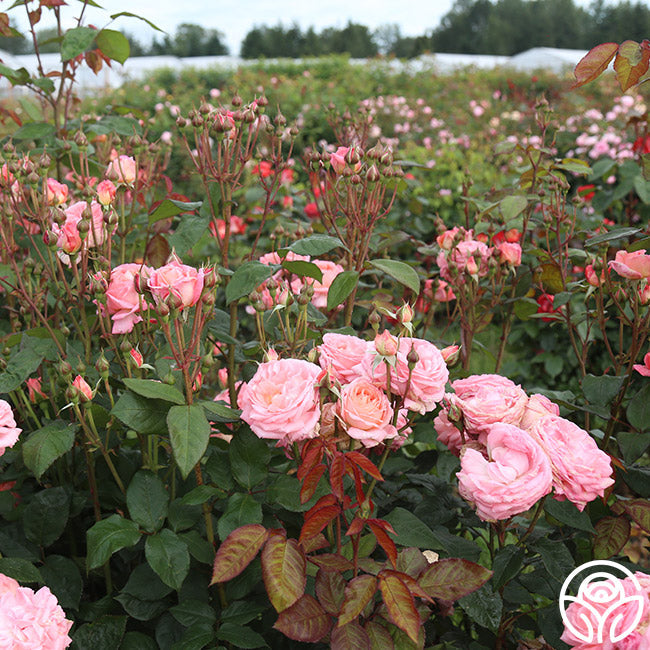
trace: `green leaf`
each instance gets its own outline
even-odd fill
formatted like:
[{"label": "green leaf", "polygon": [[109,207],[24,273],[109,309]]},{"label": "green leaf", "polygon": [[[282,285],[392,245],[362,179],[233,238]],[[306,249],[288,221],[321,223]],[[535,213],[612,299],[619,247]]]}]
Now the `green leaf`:
[{"label": "green leaf", "polygon": [[87,547],[87,566],[89,570],[103,565],[113,553],[123,548],[135,545],[138,541],[141,534],[136,523],[125,519],[114,513],[107,518],[96,523],[86,531]]},{"label": "green leaf", "polygon": [[179,590],[189,571],[190,558],[187,546],[173,531],[165,528],[158,533],[147,538],[145,545],[145,555],[148,563],[163,582],[174,589]]},{"label": "green leaf", "polygon": [[513,545],[510,545],[503,548],[497,552],[492,565],[493,574],[493,580],[492,584],[494,589],[498,590],[512,579],[517,576],[523,565],[523,561],[525,553],[524,549]]},{"label": "green leaf", "polygon": [[472,621],[496,633],[499,627],[503,605],[502,600],[498,593],[495,593],[490,585],[486,584],[476,591],[460,599],[459,604]]},{"label": "green leaf", "polygon": [[609,174],[616,164],[616,160],[609,158],[602,158],[595,162],[592,167],[592,172],[589,180],[592,181],[601,179],[604,176]]},{"label": "green leaf", "polygon": [[97,30],[87,27],[80,26],[69,30],[64,34],[61,46],[61,60],[65,62],[81,54],[90,49],[97,34]]},{"label": "green leaf", "polygon": [[114,650],[120,646],[126,628],[127,616],[110,616],[106,615],[91,623],[86,624],[77,629],[73,635],[73,640],[75,647],[81,650]]},{"label": "green leaf", "polygon": [[356,286],[359,278],[359,273],[355,271],[344,271],[336,276],[329,288],[327,298],[327,310],[331,311],[347,299]]},{"label": "green leaf", "polygon": [[227,502],[226,508],[223,514],[219,519],[217,527],[218,535],[221,540],[225,540],[233,531],[242,526],[249,524],[260,524],[262,521],[262,511],[261,506],[250,494],[234,493]]},{"label": "green leaf", "polygon": [[[13,391],[26,381],[28,377],[37,370],[46,354],[40,353],[29,347],[24,347],[11,356],[4,372],[0,373],[0,394]],[[26,337],[31,341],[31,337]]]},{"label": "green leaf", "polygon": [[30,561],[20,558],[8,558],[2,557],[0,560],[0,573],[15,579],[21,583],[33,583],[37,582],[42,583],[43,579],[38,569]]},{"label": "green leaf", "polygon": [[23,512],[23,524],[26,536],[28,540],[43,547],[47,547],[54,543],[61,535],[65,529],[68,520],[70,501],[66,492],[62,486],[39,491],[25,508]]},{"label": "green leaf", "polygon": [[97,34],[96,41],[97,47],[110,59],[114,60],[122,64],[129,58],[130,52],[130,45],[128,39],[119,31],[107,29],[103,29]]},{"label": "green leaf", "polygon": [[379,270],[385,273],[413,291],[417,295],[420,289],[420,281],[417,272],[410,266],[406,263],[394,260],[381,259],[379,260],[371,260],[370,265]]},{"label": "green leaf", "polygon": [[650,384],[646,384],[639,392],[634,395],[628,404],[626,412],[629,423],[636,429],[640,431],[644,431],[650,428]]},{"label": "green leaf", "polygon": [[141,563],[130,574],[126,585],[123,587],[122,592],[141,600],[149,600],[154,601],[162,599],[172,592],[172,588],[162,582],[147,563]]},{"label": "green leaf", "polygon": [[163,524],[168,512],[169,496],[162,481],[158,476],[147,470],[139,470],[132,478],[127,489],[126,496],[127,507],[132,520],[139,524],[144,531],[151,533],[158,531]]},{"label": "green leaf", "polygon": [[624,380],[624,376],[612,376],[610,375],[596,376],[588,374],[582,379],[582,386],[584,395],[588,402],[597,406],[604,407],[611,403],[617,395]]},{"label": "green leaf", "polygon": [[3,64],[0,64],[0,76],[4,76],[10,81],[12,85],[21,85],[26,83],[30,78],[29,72],[24,68],[17,69],[13,69]]},{"label": "green leaf", "polygon": [[184,505],[201,505],[221,496],[225,494],[224,491],[216,487],[209,485],[199,485],[183,496],[180,502]]},{"label": "green leaf", "polygon": [[650,446],[650,433],[626,432],[622,432],[617,434],[616,438],[621,452],[626,463],[631,464],[640,458]]},{"label": "green leaf", "polygon": [[216,621],[216,614],[213,608],[207,603],[192,599],[181,601],[178,605],[171,607],[169,610],[177,621],[186,627],[191,627],[195,625],[202,625],[213,626]]},{"label": "green leaf", "polygon": [[209,420],[223,423],[227,423],[239,421],[241,413],[241,410],[233,409],[221,402],[209,401],[205,400],[198,403],[207,411],[207,415]]},{"label": "green leaf", "polygon": [[251,649],[263,647],[269,647],[261,635],[247,627],[229,622],[224,622],[219,627],[217,634],[217,638],[230,644],[234,647],[245,649]]},{"label": "green leaf", "polygon": [[45,558],[44,564],[40,570],[45,583],[57,599],[60,605],[64,610],[71,609],[78,610],[83,586],[83,581],[77,564],[69,558],[58,555],[50,555]]},{"label": "green leaf", "polygon": [[54,136],[56,131],[54,125],[46,122],[31,122],[21,127],[12,135],[15,140],[38,140],[49,137]]},{"label": "green leaf", "polygon": [[614,229],[604,234],[589,238],[585,243],[585,248],[591,248],[606,243],[621,239],[626,239],[642,231],[642,228],[628,227],[620,228]]},{"label": "green leaf", "polygon": [[119,650],[159,650],[159,646],[154,639],[140,632],[134,631],[128,631],[123,638]]},{"label": "green leaf", "polygon": [[164,32],[152,22],[146,18],[134,13],[124,11],[115,14],[111,14],[110,18],[114,20],[117,18],[123,16],[135,18],[142,21],[146,22],[150,26],[157,31]]},{"label": "green leaf", "polygon": [[500,201],[500,209],[503,217],[506,223],[515,218],[525,210],[528,204],[526,197],[519,195],[509,195]]},{"label": "green leaf", "polygon": [[584,511],[579,511],[575,505],[568,500],[562,501],[558,501],[554,499],[546,499],[544,506],[546,513],[560,522],[578,530],[593,533],[594,529],[588,514]]},{"label": "green leaf", "polygon": [[143,434],[151,434],[164,435],[167,430],[166,418],[169,407],[169,402],[144,397],[127,390],[122,394],[113,408],[110,412],[128,427]]},{"label": "green leaf", "polygon": [[444,550],[444,546],[429,527],[425,524],[415,515],[409,511],[401,507],[397,507],[383,519],[387,521],[392,525],[397,534],[395,541],[399,545],[407,547],[414,547],[429,550]]},{"label": "green leaf", "polygon": [[634,188],[637,194],[644,204],[650,204],[650,182],[645,179],[641,174],[634,179]]},{"label": "green leaf", "polygon": [[302,260],[289,261],[285,259],[282,263],[282,267],[291,273],[292,273],[301,277],[309,277],[314,279],[319,282],[322,282],[323,275],[321,269],[316,264]]},{"label": "green leaf", "polygon": [[247,296],[256,289],[268,278],[273,274],[273,268],[257,261],[249,261],[241,265],[230,278],[226,290],[226,303],[228,304],[245,296]]},{"label": "green leaf", "polygon": [[201,206],[203,202],[185,202],[169,199],[164,199],[148,216],[148,221],[150,225],[160,220],[172,217],[185,212],[192,212],[198,210]]},{"label": "green leaf", "polygon": [[167,422],[173,454],[182,476],[185,480],[193,468],[200,460],[205,452],[209,441],[211,430],[210,424],[206,417],[202,406],[196,405],[175,406],[171,407],[167,416]]},{"label": "green leaf", "polygon": [[255,435],[247,428],[242,427],[234,436],[229,446],[229,455],[232,473],[236,481],[245,488],[250,489],[265,479],[268,473],[268,466],[270,458],[270,451],[267,443]]},{"label": "green leaf", "polygon": [[288,249],[297,254],[317,257],[324,254],[337,247],[341,247],[345,248],[343,244],[339,238],[321,234],[315,234],[294,242]]},{"label": "green leaf", "polygon": [[592,170],[588,164],[582,160],[574,158],[564,158],[561,162],[554,165],[554,168],[570,172],[576,174],[586,175],[591,174]]},{"label": "green leaf", "polygon": [[61,421],[56,421],[30,434],[28,438],[24,441],[22,447],[23,459],[27,467],[39,480],[45,471],[51,466],[54,461],[72,449],[78,425],[67,424]]},{"label": "green leaf", "polygon": [[176,404],[181,405],[185,405],[185,399],[183,395],[179,390],[168,384],[153,380],[129,378],[124,378],[123,382],[130,390],[137,394],[150,399],[159,399]]},{"label": "green leaf", "polygon": [[545,568],[548,573],[552,578],[561,582],[567,577],[575,567],[575,563],[567,547],[561,541],[555,541],[545,538],[541,538],[531,545],[531,548],[539,553]]}]

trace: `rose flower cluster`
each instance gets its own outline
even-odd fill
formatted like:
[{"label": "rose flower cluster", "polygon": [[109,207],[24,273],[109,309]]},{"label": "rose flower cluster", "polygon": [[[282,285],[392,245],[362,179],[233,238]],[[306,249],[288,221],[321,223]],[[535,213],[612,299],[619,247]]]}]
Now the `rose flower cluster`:
[{"label": "rose flower cluster", "polygon": [[[354,440],[363,447],[373,447],[382,444],[400,445],[411,430],[407,426],[409,410],[422,413],[434,410],[444,395],[449,373],[441,351],[430,342],[415,338],[395,338],[385,332],[372,343],[354,336],[332,333],[325,334],[318,350],[319,365],[298,359],[278,359],[262,363],[251,380],[241,386],[238,400],[243,419],[259,437],[277,440],[281,447],[320,435]],[[322,392],[327,397],[321,402]]]},{"label": "rose flower cluster", "polygon": [[581,512],[589,501],[604,495],[604,490],[613,484],[611,463],[608,455],[599,449],[591,436],[578,426],[559,416],[559,407],[541,394],[528,395],[511,381],[498,375],[485,374],[472,376],[454,381],[451,385],[454,392],[445,396],[444,407],[433,422],[439,440],[461,458],[461,470],[458,474],[460,494],[475,505],[480,518],[487,521],[503,520],[526,511],[542,497],[554,491],[554,499],[572,501]]}]

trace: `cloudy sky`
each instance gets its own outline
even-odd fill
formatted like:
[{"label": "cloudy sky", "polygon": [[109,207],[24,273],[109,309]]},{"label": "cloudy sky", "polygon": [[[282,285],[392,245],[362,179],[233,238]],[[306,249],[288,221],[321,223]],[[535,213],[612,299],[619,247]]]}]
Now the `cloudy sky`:
[{"label": "cloudy sky", "polygon": [[[124,11],[136,13],[150,20],[163,30],[173,34],[177,25],[184,22],[199,24],[207,28],[216,28],[225,35],[231,54],[238,54],[241,40],[254,25],[276,25],[279,21],[288,26],[295,21],[304,29],[312,25],[318,29],[325,27],[344,27],[348,20],[366,25],[373,29],[383,24],[398,24],[403,35],[420,35],[438,25],[441,19],[451,8],[454,0],[413,0],[409,2],[388,2],[379,0],[329,0],[325,2],[312,2],[300,0],[209,0],[97,0],[106,11],[87,8],[87,22],[100,28],[106,26],[108,15]],[[133,33],[140,41],[149,42],[155,32],[144,23],[131,18],[121,18],[115,23],[120,29]],[[69,6],[66,13],[71,14],[81,3],[68,0]],[[1,0],[0,7],[9,4],[8,0]],[[42,27],[53,25],[42,19]],[[16,9],[10,15],[17,16]]]}]

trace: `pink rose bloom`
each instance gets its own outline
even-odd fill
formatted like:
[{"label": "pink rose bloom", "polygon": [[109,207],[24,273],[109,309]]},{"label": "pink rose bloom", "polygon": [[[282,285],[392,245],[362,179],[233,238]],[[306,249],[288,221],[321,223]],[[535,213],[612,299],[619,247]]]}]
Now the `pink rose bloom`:
[{"label": "pink rose bloom", "polygon": [[550,415],[559,416],[559,406],[542,394],[532,394],[529,398],[523,415],[519,425],[523,429],[530,429],[540,418]]},{"label": "pink rose bloom", "polygon": [[113,180],[119,184],[133,185],[137,176],[136,161],[132,157],[125,155],[121,155],[111,162],[108,166],[106,173],[108,179]]},{"label": "pink rose bloom", "polygon": [[134,283],[136,276],[142,275],[145,279],[153,269],[139,264],[123,264],[112,269],[109,283],[106,293],[106,309],[113,322],[112,334],[121,334],[131,332],[135,324],[142,321],[140,311],[148,307],[142,297],[136,290]]},{"label": "pink rose bloom", "polygon": [[545,452],[526,432],[511,424],[496,423],[489,430],[486,441],[488,458],[474,448],[466,448],[461,457],[461,470],[457,475],[459,482],[459,492],[465,499],[475,504],[478,516],[485,521],[495,521],[507,519],[528,510],[541,498],[551,491],[552,483],[552,475],[550,463]]},{"label": "pink rose bloom", "polygon": [[630,279],[635,279],[650,278],[650,255],[645,255],[645,249],[641,249],[630,253],[624,250],[619,250],[616,254],[615,260],[608,262],[609,267],[614,270],[623,277]]},{"label": "pink rose bloom", "polygon": [[148,286],[155,300],[159,304],[166,301],[170,294],[179,300],[178,309],[194,306],[200,298],[203,290],[205,270],[203,268],[199,269],[180,263],[178,259],[174,257],[173,261],[157,269],[152,270],[148,278]]},{"label": "pink rose bloom", "polygon": [[48,206],[58,206],[64,203],[67,199],[69,189],[67,185],[59,182],[53,178],[49,178],[46,180],[45,191],[45,197]]},{"label": "pink rose bloom", "polygon": [[[615,577],[607,580],[594,580],[580,586],[578,600],[570,603],[565,612],[569,625],[565,625],[561,640],[578,650],[648,650],[650,646],[650,602],[648,596],[647,575],[638,572],[634,574],[641,588],[639,591],[633,579],[629,577],[622,580]],[[615,643],[610,639],[621,635],[632,628],[632,632]],[[603,622],[602,618],[611,607],[614,607]],[[639,608],[641,612],[639,622],[635,624],[639,616]],[[602,636],[599,641],[599,625]],[[621,601],[618,606],[612,606]]]},{"label": "pink rose bloom", "polygon": [[[85,241],[89,247],[94,247],[102,245],[106,239],[106,227],[103,220],[103,213],[100,205],[93,200],[90,206],[91,214],[90,227]],[[69,206],[64,212],[66,219],[63,227],[65,232],[69,224],[69,230],[72,234],[72,224],[74,224],[74,232],[78,233],[78,225],[82,218],[83,213],[88,207],[87,201],[79,201]],[[68,251],[62,247],[66,253],[75,251]],[[117,226],[112,229],[115,230]]]},{"label": "pink rose bloom", "polygon": [[581,512],[587,503],[604,494],[605,489],[613,484],[611,463],[608,455],[599,449],[596,443],[588,433],[568,420],[554,415],[549,415],[539,419],[528,432],[544,449],[550,459],[553,475],[553,484],[556,500],[561,501],[567,499],[574,503]]},{"label": "pink rose bloom", "polygon": [[433,422],[436,433],[439,441],[447,446],[454,455],[459,456],[463,443],[460,430],[448,419],[449,412],[448,409],[442,409]]},{"label": "pink rose bloom", "polygon": [[284,261],[310,261],[310,257],[308,256],[296,254],[292,251],[287,251],[286,256],[281,258],[277,252],[273,251],[265,254],[260,257],[258,261],[263,264],[268,265],[280,265]]},{"label": "pink rose bloom", "polygon": [[439,280],[435,293],[433,295],[433,299],[437,302],[448,302],[455,299],[456,297],[452,289],[445,280]]},{"label": "pink rose bloom", "polygon": [[116,187],[112,181],[107,179],[100,182],[97,186],[97,194],[98,200],[103,206],[107,206],[112,203],[116,196]]},{"label": "pink rose bloom", "polygon": [[528,400],[526,393],[517,385],[507,378],[493,374],[473,375],[464,379],[456,380],[451,384],[455,392],[452,402],[462,410],[465,427],[470,434],[475,435],[486,433],[493,424],[500,422],[515,425],[519,425],[525,410]]},{"label": "pink rose bloom", "polygon": [[65,618],[65,614],[48,587],[43,587],[36,592],[29,588],[21,587],[15,580],[0,574],[0,647],[10,650],[62,650],[70,645],[72,639],[67,635],[73,623]]},{"label": "pink rose bloom", "polygon": [[594,268],[593,264],[589,264],[584,268],[585,278],[590,286],[598,286],[605,281],[605,271],[606,270],[602,269],[600,275],[597,274]]},{"label": "pink rose bloom", "polygon": [[436,261],[440,269],[441,276],[448,281],[452,281],[452,275],[450,270],[450,266],[455,267],[460,275],[464,272],[481,277],[486,276],[488,269],[488,260],[492,251],[485,243],[475,240],[463,240],[447,252],[443,249],[438,255]]},{"label": "pink rose bloom", "polygon": [[[465,233],[464,229],[461,230],[459,227],[456,226],[444,232],[436,237],[436,242],[442,249],[447,250],[451,250],[454,242],[459,232]],[[463,237],[467,238],[466,233]]]},{"label": "pink rose bloom", "polygon": [[650,377],[650,352],[644,356],[644,361],[643,365],[639,364],[633,364],[633,368],[642,375],[646,377]]},{"label": "pink rose bloom", "polygon": [[378,355],[390,357],[396,355],[399,346],[398,339],[390,334],[388,330],[384,330],[381,334],[377,333],[374,342],[374,348]]},{"label": "pink rose bloom", "polygon": [[315,219],[319,217],[320,212],[318,206],[316,202],[310,202],[305,205],[304,210],[305,215],[310,219]]},{"label": "pink rose bloom", "polygon": [[306,361],[294,359],[281,359],[260,364],[254,376],[248,383],[243,385],[238,397],[238,404],[242,411],[241,417],[258,437],[278,440],[279,445],[284,446],[317,436],[321,412],[319,401],[318,379],[322,372],[320,367]]},{"label": "pink rose bloom", "polygon": [[350,437],[360,441],[366,447],[373,447],[389,439],[393,439],[398,435],[396,427],[392,425],[393,410],[386,394],[368,380],[364,378],[357,378],[342,388],[340,400],[337,404],[337,415],[347,433]]},{"label": "pink rose bloom", "polygon": [[[77,214],[68,214],[69,207],[66,213],[66,219],[62,225],[55,223],[52,224],[52,232],[57,235],[57,246],[66,256],[77,252],[81,249],[82,243],[81,236],[78,230],[78,224],[81,219],[81,213]],[[66,257],[64,261],[68,262],[70,259]]]},{"label": "pink rose bloom", "polygon": [[349,151],[349,147],[338,146],[337,151],[330,155],[330,161],[332,168],[336,174],[341,174],[343,171],[346,165],[345,157]]},{"label": "pink rose bloom", "polygon": [[[327,308],[327,295],[330,287],[336,276],[343,272],[344,268],[340,265],[330,261],[316,260],[311,260],[322,272],[322,279],[320,282],[310,278],[304,278],[304,282],[314,287],[314,294],[311,301],[316,308],[323,309]],[[303,285],[303,280],[299,278],[291,282],[291,288],[294,293],[298,294]]]},{"label": "pink rose bloom", "polygon": [[93,393],[92,389],[82,376],[77,375],[73,381],[72,386],[77,389],[81,401],[90,401],[93,397]]},{"label": "pink rose bloom", "polygon": [[517,243],[503,242],[497,246],[500,261],[514,267],[519,266],[521,262],[522,251],[521,246]]},{"label": "pink rose bloom", "polygon": [[333,333],[326,333],[323,337],[323,342],[319,347],[319,363],[324,370],[329,370],[333,378],[343,384],[349,383],[362,375],[360,365],[370,344],[356,336]]},{"label": "pink rose bloom", "polygon": [[6,448],[11,447],[17,442],[19,435],[23,430],[17,427],[10,404],[4,400],[0,399],[0,455],[4,454]]}]

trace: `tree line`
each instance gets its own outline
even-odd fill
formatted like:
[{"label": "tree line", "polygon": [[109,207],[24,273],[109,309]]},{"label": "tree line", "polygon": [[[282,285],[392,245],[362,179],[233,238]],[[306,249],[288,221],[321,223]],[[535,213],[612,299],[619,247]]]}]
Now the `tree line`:
[{"label": "tree line", "polygon": [[[387,24],[373,30],[361,24],[349,22],[342,28],[328,27],[318,31],[313,26],[304,30],[298,25],[254,26],[246,35],[241,43],[240,56],[247,59],[285,57],[294,58],[346,53],[355,58],[369,58],[379,54],[401,58],[411,58],[427,52],[510,55],[535,47],[589,49],[599,43],[610,41],[639,40],[650,36],[650,7],[640,0],[606,4],[604,0],[594,0],[588,8],[579,7],[573,0],[455,0],[451,9],[442,19],[439,25],[415,37],[402,35],[398,24]],[[167,34],[147,45],[127,34],[131,45],[131,56],[172,55],[182,57],[225,55],[229,53],[222,32],[191,23],[182,23],[173,36]],[[31,41],[27,39],[0,37],[0,49],[13,53],[30,53]],[[45,44],[40,51],[57,51],[55,30],[42,30],[38,35]]]}]

